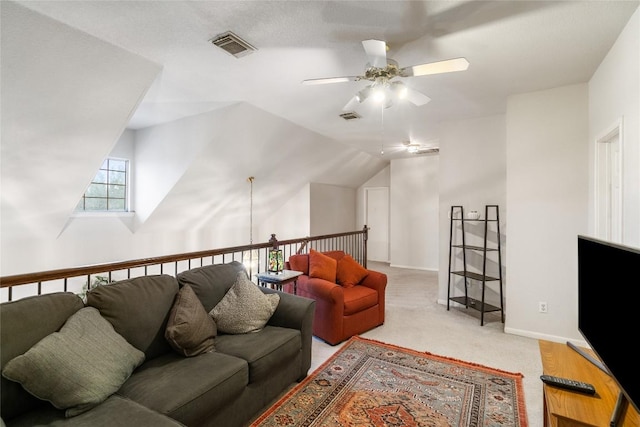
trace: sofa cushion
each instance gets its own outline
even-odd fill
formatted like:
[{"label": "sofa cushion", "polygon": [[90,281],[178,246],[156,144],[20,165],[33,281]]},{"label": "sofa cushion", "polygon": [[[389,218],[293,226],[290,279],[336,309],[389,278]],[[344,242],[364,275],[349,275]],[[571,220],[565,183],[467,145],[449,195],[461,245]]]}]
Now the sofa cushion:
[{"label": "sofa cushion", "polygon": [[175,419],[187,425],[205,425],[208,418],[214,413],[238,398],[243,392],[248,383],[248,365],[245,360],[216,351],[201,354],[196,357],[185,358],[173,352],[161,356],[145,363],[133,373],[117,393],[151,409]]},{"label": "sofa cushion", "polygon": [[[7,362],[24,353],[45,337],[59,330],[71,315],[83,308],[84,304],[82,300],[78,295],[68,292],[60,292],[49,294],[24,298],[14,301],[0,304],[0,352],[1,368],[3,369]],[[0,408],[4,419],[11,419],[23,413],[48,404],[28,393],[19,383],[0,377]]]},{"label": "sofa cushion", "polygon": [[358,285],[368,274],[368,270],[366,269],[356,261],[350,255],[346,255],[340,259],[337,264],[337,283],[344,287],[352,287]]},{"label": "sofa cushion", "polygon": [[131,400],[114,394],[99,405],[88,411],[71,418],[65,418],[64,412],[49,405],[38,410],[31,411],[21,416],[11,419],[9,425],[15,427],[53,426],[76,427],[127,427],[132,426],[179,427],[184,425],[175,420],[143,406]]},{"label": "sofa cushion", "polygon": [[334,283],[336,282],[337,262],[335,258],[329,256],[315,250],[311,249],[309,253],[309,277],[318,278]]},{"label": "sofa cushion", "polygon": [[378,293],[373,289],[363,286],[357,286],[349,288],[344,288],[344,315],[347,316],[361,311],[374,306],[378,303]]},{"label": "sofa cushion", "polygon": [[302,348],[301,335],[299,330],[268,325],[257,333],[237,335],[221,335],[216,338],[216,346],[218,351],[241,358],[247,361],[249,366],[249,382],[254,383],[263,380],[278,369],[284,364],[292,363],[300,353]]},{"label": "sofa cushion", "polygon": [[134,346],[145,353],[147,361],[172,350],[165,337],[165,332],[170,310],[178,290],[178,283],[174,277],[167,275],[151,275],[115,282],[111,284],[97,287],[87,293],[87,305],[97,308],[104,317],[111,322],[115,330]]},{"label": "sofa cushion", "polygon": [[252,282],[248,278],[245,272],[239,272],[233,285],[218,304],[211,310],[210,314],[215,321],[219,331],[223,333],[234,334],[242,334],[257,331],[263,328],[275,311],[281,297],[276,293],[265,294]]},{"label": "sofa cushion", "polygon": [[165,336],[171,346],[179,353],[185,356],[190,357],[203,353],[215,350],[214,341],[217,331],[216,325],[213,319],[205,310],[197,296],[190,285],[186,284],[179,290],[171,310],[165,334]]},{"label": "sofa cushion", "polygon": [[216,306],[235,282],[239,272],[246,272],[244,265],[236,260],[231,262],[223,264],[216,264],[195,268],[179,273],[177,277],[180,286],[190,285],[202,303],[206,311],[209,312]]},{"label": "sofa cushion", "polygon": [[24,388],[38,398],[49,401],[57,408],[66,410],[66,416],[70,417],[85,412],[103,401],[119,389],[131,374],[134,369],[144,361],[144,354],[126,341],[123,337],[116,333],[111,324],[101,316],[97,309],[87,306],[73,314],[59,331],[45,337],[24,354],[15,358],[7,363],[2,373],[6,378],[21,383]]},{"label": "sofa cushion", "polygon": [[299,271],[303,273],[304,276],[309,274],[309,254],[296,254],[289,257],[289,268],[292,270]]}]

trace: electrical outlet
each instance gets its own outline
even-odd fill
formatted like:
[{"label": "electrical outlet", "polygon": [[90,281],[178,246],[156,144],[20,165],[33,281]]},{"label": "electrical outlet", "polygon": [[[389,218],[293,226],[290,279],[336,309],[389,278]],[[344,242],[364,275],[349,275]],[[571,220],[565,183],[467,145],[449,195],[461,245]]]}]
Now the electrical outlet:
[{"label": "electrical outlet", "polygon": [[539,302],[539,312],[542,313],[547,313],[548,309],[548,306],[546,302],[541,302],[543,301]]}]

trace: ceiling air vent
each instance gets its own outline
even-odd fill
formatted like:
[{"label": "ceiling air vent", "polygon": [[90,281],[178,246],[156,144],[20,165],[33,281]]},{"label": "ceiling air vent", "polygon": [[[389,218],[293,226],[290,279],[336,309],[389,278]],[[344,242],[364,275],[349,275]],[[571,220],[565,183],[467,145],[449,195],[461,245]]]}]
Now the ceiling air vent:
[{"label": "ceiling air vent", "polygon": [[439,152],[439,148],[427,148],[425,149],[420,149],[415,152],[415,154],[438,154]]},{"label": "ceiling air vent", "polygon": [[361,118],[361,116],[355,112],[353,111],[349,112],[347,112],[340,114],[340,118],[341,117],[347,121]]},{"label": "ceiling air vent", "polygon": [[230,31],[219,35],[210,40],[210,42],[219,47],[228,53],[238,58],[245,56],[256,50],[254,47]]}]

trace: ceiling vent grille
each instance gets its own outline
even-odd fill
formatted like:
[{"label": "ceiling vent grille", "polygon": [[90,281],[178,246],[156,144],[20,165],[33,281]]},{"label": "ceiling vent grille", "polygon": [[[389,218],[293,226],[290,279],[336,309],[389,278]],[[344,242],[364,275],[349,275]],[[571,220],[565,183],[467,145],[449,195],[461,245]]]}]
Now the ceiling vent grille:
[{"label": "ceiling vent grille", "polygon": [[439,152],[439,148],[427,148],[425,149],[420,149],[415,152],[415,154],[438,154]]},{"label": "ceiling vent grille", "polygon": [[229,31],[215,37],[209,41],[228,53],[238,58],[245,56],[256,50],[254,47],[233,33]]},{"label": "ceiling vent grille", "polygon": [[340,118],[341,117],[347,121],[361,118],[361,116],[355,112],[353,111],[349,112],[347,112],[340,114]]}]

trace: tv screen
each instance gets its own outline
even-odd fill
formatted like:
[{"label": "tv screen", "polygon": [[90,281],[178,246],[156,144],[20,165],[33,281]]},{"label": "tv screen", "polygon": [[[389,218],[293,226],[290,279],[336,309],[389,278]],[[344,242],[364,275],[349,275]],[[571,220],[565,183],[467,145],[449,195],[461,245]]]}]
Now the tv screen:
[{"label": "tv screen", "polygon": [[640,313],[635,305],[640,299],[640,277],[635,273],[640,265],[640,249],[617,244],[594,238],[578,235],[578,323],[579,331],[618,384],[629,402],[638,410],[640,402],[640,355],[636,350],[640,327]]}]

